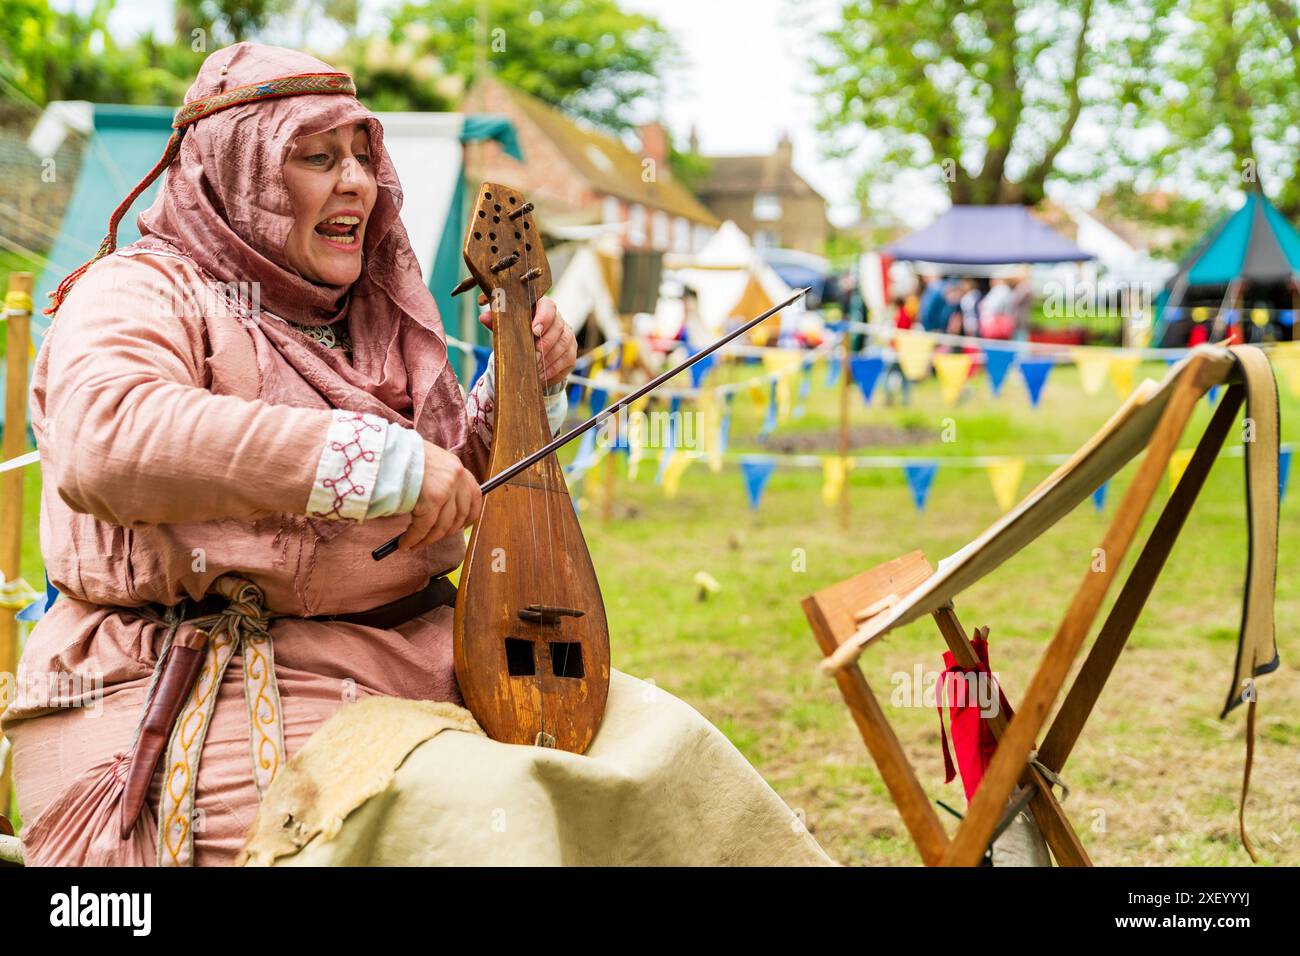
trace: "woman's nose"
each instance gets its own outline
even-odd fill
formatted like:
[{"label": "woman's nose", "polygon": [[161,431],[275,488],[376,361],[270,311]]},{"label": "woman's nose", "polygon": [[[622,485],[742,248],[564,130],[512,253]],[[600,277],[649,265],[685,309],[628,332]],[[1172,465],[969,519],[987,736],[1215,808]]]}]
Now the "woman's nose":
[{"label": "woman's nose", "polygon": [[359,191],[364,181],[364,173],[359,162],[353,158],[349,157],[340,165],[340,174],[336,186],[336,191],[345,192],[355,192]]}]

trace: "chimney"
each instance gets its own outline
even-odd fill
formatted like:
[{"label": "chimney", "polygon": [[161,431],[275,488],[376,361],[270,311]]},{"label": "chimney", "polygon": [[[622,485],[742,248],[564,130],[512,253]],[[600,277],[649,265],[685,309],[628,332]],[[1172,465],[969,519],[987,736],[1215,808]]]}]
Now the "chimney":
[{"label": "chimney", "polygon": [[667,169],[668,155],[668,135],[663,126],[657,122],[643,124],[638,128],[643,156],[653,159],[657,168]]},{"label": "chimney", "polygon": [[778,160],[779,166],[783,168],[792,168],[792,161],[793,151],[792,142],[787,131],[783,131],[778,142],[775,154]]}]

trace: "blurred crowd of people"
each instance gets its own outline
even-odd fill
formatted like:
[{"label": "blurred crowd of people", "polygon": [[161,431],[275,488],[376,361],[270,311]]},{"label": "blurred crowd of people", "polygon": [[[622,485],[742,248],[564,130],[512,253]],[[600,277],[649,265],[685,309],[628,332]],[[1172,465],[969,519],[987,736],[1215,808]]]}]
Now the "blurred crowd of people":
[{"label": "blurred crowd of people", "polygon": [[924,276],[921,294],[895,298],[893,321],[899,329],[919,328],[927,331],[995,339],[1024,341],[1028,339],[1033,295],[1028,268],[1008,276],[995,276],[986,280],[964,277]]}]

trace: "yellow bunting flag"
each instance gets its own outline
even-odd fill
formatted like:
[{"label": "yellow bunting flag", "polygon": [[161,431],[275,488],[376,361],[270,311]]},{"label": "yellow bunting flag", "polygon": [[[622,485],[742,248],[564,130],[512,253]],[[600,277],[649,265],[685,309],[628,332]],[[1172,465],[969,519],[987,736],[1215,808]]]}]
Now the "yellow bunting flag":
[{"label": "yellow bunting flag", "polygon": [[1171,454],[1168,465],[1168,471],[1170,482],[1170,492],[1174,490],[1181,479],[1189,464],[1195,449],[1188,448],[1186,449],[1177,449]]},{"label": "yellow bunting flag", "polygon": [[1271,356],[1272,362],[1280,377],[1285,379],[1291,395],[1295,397],[1300,397],[1300,347],[1289,343],[1284,346],[1280,345],[1276,347]]},{"label": "yellow bunting flag", "polygon": [[1100,349],[1081,347],[1073,350],[1073,356],[1078,367],[1083,391],[1087,396],[1095,396],[1100,393],[1107,377],[1111,362],[1112,353]]},{"label": "yellow bunting flag", "polygon": [[1006,458],[991,463],[986,466],[997,502],[1004,513],[1015,504],[1024,469],[1024,460],[1016,458]]},{"label": "yellow bunting flag", "polygon": [[1113,355],[1109,363],[1109,376],[1112,384],[1120,399],[1126,399],[1133,390],[1135,383],[1135,376],[1141,357],[1129,355]]},{"label": "yellow bunting flag", "polygon": [[1251,311],[1250,316],[1253,324],[1259,327],[1268,326],[1270,318],[1268,310],[1264,308],[1256,308]]},{"label": "yellow bunting flag", "polygon": [[822,460],[824,479],[822,494],[823,502],[828,506],[832,505],[839,500],[842,493],[846,475],[851,464],[848,459],[840,457],[829,457]]},{"label": "yellow bunting flag", "polygon": [[792,399],[789,376],[781,376],[776,382],[777,413],[778,421],[783,422],[789,419],[792,406]]},{"label": "yellow bunting flag", "polygon": [[700,420],[700,428],[699,437],[703,447],[709,469],[714,472],[720,472],[723,464],[722,449],[721,423],[716,394],[710,390],[702,390],[698,397]]},{"label": "yellow bunting flag", "polygon": [[969,374],[972,362],[971,355],[964,353],[949,353],[933,355],[933,364],[940,384],[943,401],[950,406],[956,405]]},{"label": "yellow bunting flag", "polygon": [[685,471],[689,466],[692,460],[685,451],[676,450],[672,452],[663,474],[663,485],[665,496],[669,498],[674,498],[678,491],[681,478]]},{"label": "yellow bunting flag", "polygon": [[1210,311],[1208,307],[1201,306],[1192,309],[1192,318],[1194,322],[1204,322],[1210,317]]},{"label": "yellow bunting flag", "polygon": [[638,342],[634,339],[628,339],[623,344],[621,361],[624,368],[632,367],[636,362],[638,355]]},{"label": "yellow bunting flag", "polygon": [[768,404],[769,392],[764,383],[757,381],[751,381],[747,390],[750,398],[756,410],[760,415],[764,413]]},{"label": "yellow bunting flag", "polygon": [[770,373],[777,373],[776,385],[777,411],[778,422],[788,420],[792,406],[792,398],[789,373],[798,368],[804,357],[802,350],[776,349],[763,356],[764,368]]},{"label": "yellow bunting flag", "polygon": [[649,398],[643,398],[627,407],[626,413],[628,453],[627,470],[629,479],[635,481],[637,477],[639,465],[644,456],[644,449],[646,422],[644,411]]},{"label": "yellow bunting flag", "polygon": [[931,356],[935,345],[934,339],[924,332],[905,330],[898,333],[895,339],[895,347],[901,372],[911,381],[920,381],[929,374]]}]

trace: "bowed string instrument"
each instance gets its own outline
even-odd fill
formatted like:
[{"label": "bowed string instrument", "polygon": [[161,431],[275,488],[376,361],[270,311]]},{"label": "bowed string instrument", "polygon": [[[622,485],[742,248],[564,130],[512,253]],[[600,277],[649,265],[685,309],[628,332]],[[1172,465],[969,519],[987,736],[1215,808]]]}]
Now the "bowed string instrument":
[{"label": "bowed string instrument", "polygon": [[[489,737],[502,742],[552,747],[583,754],[600,726],[608,694],[610,657],[608,627],[599,585],[556,452],[571,441],[797,300],[807,288],[749,321],[557,438],[551,439],[531,325],[537,300],[552,285],[548,261],[529,204],[513,188],[485,182],[480,189],[462,249],[470,274],[454,291],[456,295],[479,286],[492,309],[496,392],[493,438],[481,514],[471,533],[456,595],[453,637],[456,676],[467,706]],[[376,561],[397,550],[397,537],[372,552]]]}]

